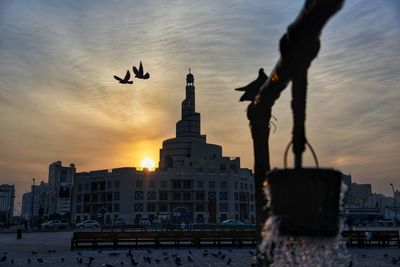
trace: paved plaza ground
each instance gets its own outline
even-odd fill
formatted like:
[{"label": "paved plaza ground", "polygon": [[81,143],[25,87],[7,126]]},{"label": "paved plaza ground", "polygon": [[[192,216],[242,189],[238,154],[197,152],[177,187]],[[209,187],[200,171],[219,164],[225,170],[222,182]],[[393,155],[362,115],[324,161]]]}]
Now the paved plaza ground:
[{"label": "paved plaza ground", "polygon": [[[88,266],[89,257],[95,258],[90,266],[105,266],[105,263],[118,267],[133,266],[129,258],[126,256],[127,250],[115,250],[107,249],[100,252],[97,250],[83,249],[70,251],[70,240],[72,236],[72,232],[45,232],[43,233],[23,233],[22,239],[17,240],[15,233],[0,234],[0,260],[3,252],[7,252],[5,261],[0,263],[0,267],[7,266],[54,266],[58,267],[69,266]],[[187,248],[175,249],[170,248],[165,249],[132,249],[132,253],[135,261],[139,263],[137,266],[177,266],[171,255],[176,254],[182,259],[181,266],[192,266],[196,267],[217,266],[251,266],[254,261],[250,251],[254,253],[255,249],[243,248],[245,249],[212,248],[208,248],[208,255],[204,256],[204,248],[200,249]],[[393,263],[393,258],[400,259],[400,248],[391,248],[389,249],[351,249],[347,250],[348,258],[344,261],[342,266],[371,266],[376,267],[383,266],[400,266],[400,261]],[[152,257],[151,263],[146,262],[142,256]],[[82,258],[83,262],[81,265],[78,261],[77,258]],[[44,263],[39,263],[37,259],[42,259]],[[188,255],[193,260],[191,263],[188,259]],[[116,255],[109,255],[115,251]],[[47,252],[50,250],[55,250],[55,252]],[[161,261],[158,263],[154,260],[156,259]],[[226,255],[222,260],[221,255]],[[227,263],[230,258],[231,260],[229,265]],[[33,255],[32,251],[38,253]],[[211,253],[217,256],[219,252],[219,257],[214,256]],[[333,266],[329,264],[322,266]]]}]

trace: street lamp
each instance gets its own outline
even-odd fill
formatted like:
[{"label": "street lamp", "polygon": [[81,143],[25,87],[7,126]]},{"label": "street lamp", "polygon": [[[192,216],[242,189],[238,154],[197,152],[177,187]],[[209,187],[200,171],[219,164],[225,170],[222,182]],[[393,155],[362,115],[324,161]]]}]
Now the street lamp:
[{"label": "street lamp", "polygon": [[390,186],[391,184],[393,195],[394,207],[395,217],[396,225],[398,221],[397,215],[396,200],[394,188],[393,184],[391,182]]}]

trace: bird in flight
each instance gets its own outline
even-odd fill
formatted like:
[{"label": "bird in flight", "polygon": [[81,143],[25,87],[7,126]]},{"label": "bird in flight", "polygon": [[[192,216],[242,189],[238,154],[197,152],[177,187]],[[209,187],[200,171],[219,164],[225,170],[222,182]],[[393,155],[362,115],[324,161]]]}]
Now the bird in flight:
[{"label": "bird in flight", "polygon": [[114,76],[115,79],[119,81],[119,83],[124,84],[133,84],[133,81],[129,81],[130,77],[130,74],[129,69],[126,73],[125,77],[123,79],[115,75]]},{"label": "bird in flight", "polygon": [[139,79],[148,79],[150,78],[150,74],[147,72],[144,74],[142,62],[140,60],[139,71],[134,65],[133,68],[133,72],[135,73],[135,77]]},{"label": "bird in flight", "polygon": [[240,101],[245,101],[247,100],[252,102],[259,92],[260,89],[263,84],[267,81],[268,77],[265,73],[262,67],[261,69],[260,67],[257,79],[253,81],[247,85],[243,87],[237,88],[234,90],[240,91],[244,91],[244,94],[241,96]]}]

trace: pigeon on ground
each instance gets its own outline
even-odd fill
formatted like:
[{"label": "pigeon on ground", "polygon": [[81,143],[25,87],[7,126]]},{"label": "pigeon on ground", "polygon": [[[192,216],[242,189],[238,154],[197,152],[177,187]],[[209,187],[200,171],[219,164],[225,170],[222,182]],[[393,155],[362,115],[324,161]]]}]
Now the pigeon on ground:
[{"label": "pigeon on ground", "polygon": [[147,72],[144,74],[142,62],[140,61],[139,71],[134,65],[133,68],[133,72],[135,73],[135,77],[139,79],[148,79],[150,78],[150,74]]},{"label": "pigeon on ground", "polygon": [[189,255],[187,258],[189,262],[193,262],[193,260]]},{"label": "pigeon on ground", "polygon": [[36,260],[40,263],[43,263],[43,259],[39,258]]},{"label": "pigeon on ground", "polygon": [[13,264],[14,264],[14,259],[11,259],[10,263]]},{"label": "pigeon on ground", "polygon": [[152,253],[152,251],[151,250],[147,250],[148,253]]},{"label": "pigeon on ground", "polygon": [[35,251],[31,251],[32,254],[35,255],[39,253]]},{"label": "pigeon on ground", "polygon": [[27,259],[27,263],[30,264],[31,262],[31,260],[29,259]]},{"label": "pigeon on ground", "polygon": [[81,264],[83,263],[83,259],[80,257],[78,257],[77,260],[78,263]]},{"label": "pigeon on ground", "polygon": [[2,254],[4,255],[0,258],[0,262],[5,262],[7,258],[6,254]]},{"label": "pigeon on ground", "polygon": [[232,261],[232,259],[230,257],[226,263],[226,265],[230,265]]},{"label": "pigeon on ground", "polygon": [[241,96],[240,101],[253,101],[259,92],[260,89],[263,84],[267,81],[268,77],[265,73],[262,67],[261,69],[260,67],[259,72],[257,79],[253,81],[247,85],[243,87],[237,88],[234,90],[240,91],[244,91],[244,94]]},{"label": "pigeon on ground", "polygon": [[131,262],[133,266],[137,266],[139,263],[138,261],[137,263],[133,257],[131,258]]},{"label": "pigeon on ground", "polygon": [[133,81],[129,81],[130,77],[130,74],[129,69],[126,73],[125,77],[123,79],[115,75],[113,76],[117,81],[118,79],[119,83],[124,84],[133,84]]}]

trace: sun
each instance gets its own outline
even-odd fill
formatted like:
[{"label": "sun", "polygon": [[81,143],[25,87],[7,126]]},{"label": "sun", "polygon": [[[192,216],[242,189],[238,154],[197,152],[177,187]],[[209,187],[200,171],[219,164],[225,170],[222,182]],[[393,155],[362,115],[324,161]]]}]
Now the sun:
[{"label": "sun", "polygon": [[150,170],[154,168],[155,167],[155,163],[154,162],[150,157],[147,157],[143,159],[141,163],[141,167],[144,168],[146,168]]}]

